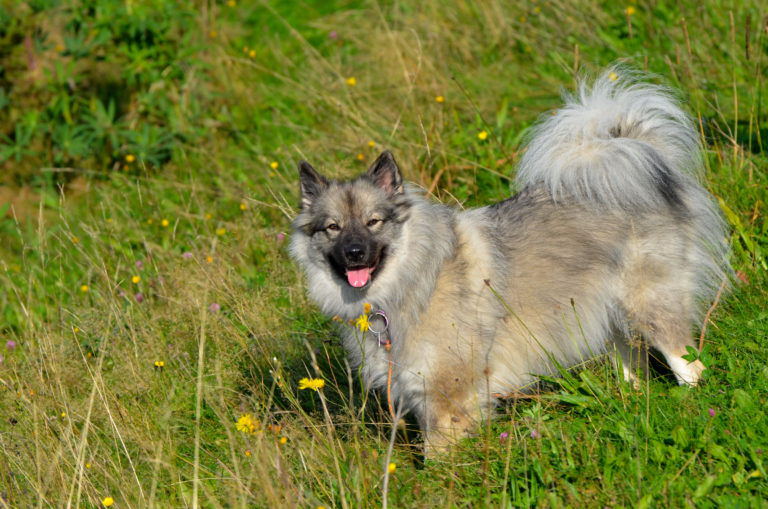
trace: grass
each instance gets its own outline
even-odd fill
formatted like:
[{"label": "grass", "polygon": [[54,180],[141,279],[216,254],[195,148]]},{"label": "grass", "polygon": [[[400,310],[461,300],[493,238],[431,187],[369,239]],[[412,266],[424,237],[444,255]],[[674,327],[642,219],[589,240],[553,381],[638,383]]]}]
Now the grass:
[{"label": "grass", "polygon": [[[350,507],[388,505],[402,507],[578,507],[633,506],[762,507],[768,495],[765,464],[768,327],[765,250],[768,245],[765,84],[768,43],[765,6],[757,2],[655,2],[623,5],[610,2],[435,2],[199,2],[36,1],[0,7],[0,160],[4,206],[0,226],[0,507],[96,507],[111,496],[115,507]],[[608,361],[598,360],[551,383],[539,396],[514,401],[444,458],[423,462],[411,429],[387,456],[390,431],[385,399],[361,391],[357,373],[346,365],[331,322],[306,300],[302,276],[286,255],[286,238],[297,201],[296,162],[303,158],[339,178],[359,173],[385,147],[394,151],[407,176],[447,202],[469,207],[507,198],[522,137],[535,116],[559,106],[559,91],[572,87],[577,74],[595,72],[617,60],[654,73],[681,92],[707,143],[707,181],[733,228],[733,264],[745,280],[720,302],[709,320],[702,356],[710,368],[697,389],[680,388],[656,371],[637,391],[623,382]],[[319,391],[297,389],[305,376],[327,381]],[[253,433],[238,431],[235,423],[245,414],[253,416]],[[396,465],[385,491],[382,474],[390,461]]]}]

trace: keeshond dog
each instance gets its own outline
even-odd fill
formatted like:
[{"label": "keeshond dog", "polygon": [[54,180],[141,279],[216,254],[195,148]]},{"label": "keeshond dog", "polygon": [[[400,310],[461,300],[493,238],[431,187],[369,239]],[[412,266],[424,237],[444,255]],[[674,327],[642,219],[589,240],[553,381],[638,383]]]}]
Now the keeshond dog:
[{"label": "keeshond dog", "polygon": [[629,380],[644,366],[638,348],[651,347],[661,354],[680,384],[696,385],[705,365],[684,359],[707,309],[721,285],[730,280],[726,227],[714,199],[702,184],[702,150],[696,128],[666,88],[642,82],[626,70],[615,67],[590,84],[582,83],[561,109],[545,115],[532,128],[514,180],[519,193],[502,202],[472,210],[458,210],[427,198],[422,190],[405,183],[392,153],[384,151],[366,172],[353,181],[330,181],[303,160],[299,165],[301,209],[292,226],[290,252],[306,272],[309,295],[327,315],[349,320],[365,314],[369,302],[368,331],[347,326],[342,333],[344,346],[352,364],[359,367],[366,389],[386,389],[398,415],[413,411],[422,430],[427,450],[440,449],[476,428],[501,395],[526,390],[542,375],[550,375],[599,355],[611,354]]}]

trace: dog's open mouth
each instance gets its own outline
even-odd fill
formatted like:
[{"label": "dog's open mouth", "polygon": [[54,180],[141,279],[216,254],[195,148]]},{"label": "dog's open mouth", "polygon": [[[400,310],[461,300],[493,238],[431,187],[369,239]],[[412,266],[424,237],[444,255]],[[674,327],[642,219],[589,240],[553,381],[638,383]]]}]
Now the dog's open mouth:
[{"label": "dog's open mouth", "polygon": [[370,267],[355,268],[355,269],[348,268],[346,271],[346,275],[348,282],[352,287],[361,288],[365,286],[371,279],[371,274],[375,271],[377,264]]}]

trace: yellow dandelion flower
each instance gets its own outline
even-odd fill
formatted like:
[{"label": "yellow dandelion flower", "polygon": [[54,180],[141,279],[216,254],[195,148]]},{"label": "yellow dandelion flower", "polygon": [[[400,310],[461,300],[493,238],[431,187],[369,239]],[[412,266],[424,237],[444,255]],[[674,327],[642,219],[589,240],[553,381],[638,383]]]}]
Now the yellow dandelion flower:
[{"label": "yellow dandelion flower", "polygon": [[146,223],[149,225],[153,224],[153,219],[147,219]]},{"label": "yellow dandelion flower", "polygon": [[287,442],[287,437],[281,437],[279,440],[279,442],[281,445],[285,445]]},{"label": "yellow dandelion flower", "polygon": [[55,47],[55,50],[60,53],[61,52],[63,52],[65,48],[63,45],[59,44],[58,43]]},{"label": "yellow dandelion flower", "polygon": [[89,469],[91,468],[91,463],[89,462],[88,461],[85,465],[86,468]]},{"label": "yellow dandelion flower", "polygon": [[157,368],[163,368],[164,366],[164,361],[157,360],[154,362],[154,366]]},{"label": "yellow dandelion flower", "polygon": [[324,387],[325,383],[324,379],[318,379],[314,378],[312,379],[306,378],[302,378],[299,382],[299,389],[301,390],[310,389],[316,391]]},{"label": "yellow dandelion flower", "polygon": [[206,260],[207,263],[212,263],[213,259],[211,256],[207,256],[205,260]]},{"label": "yellow dandelion flower", "polygon": [[371,139],[368,143],[368,146],[371,147],[375,147],[376,143],[372,140]]},{"label": "yellow dandelion flower", "polygon": [[251,452],[250,450],[246,450],[245,453],[246,456],[249,457],[251,456]]},{"label": "yellow dandelion flower", "polygon": [[370,313],[372,307],[370,303],[366,302],[365,304],[364,302],[364,310],[366,315]]},{"label": "yellow dandelion flower", "polygon": [[396,464],[394,463],[389,463],[388,468],[388,472],[391,474],[395,472],[396,468]]},{"label": "yellow dandelion flower", "polygon": [[217,32],[214,30],[210,30],[209,33],[209,37],[212,38],[216,38],[217,36]]},{"label": "yellow dandelion flower", "polygon": [[357,82],[355,77],[350,77],[346,80],[346,84],[350,86],[355,86]]},{"label": "yellow dandelion flower", "polygon": [[357,156],[357,158],[359,161],[363,161],[364,159],[364,155],[361,153],[360,152]]},{"label": "yellow dandelion flower", "polygon": [[109,507],[113,505],[114,503],[114,499],[111,497],[105,497],[101,502],[104,507]]},{"label": "yellow dandelion flower", "polygon": [[245,202],[241,202],[239,206],[240,210],[243,211],[247,209],[247,204]]},{"label": "yellow dandelion flower", "polygon": [[273,170],[275,170],[279,167],[279,163],[276,161],[272,161],[270,164],[270,168]]},{"label": "yellow dandelion flower", "polygon": [[89,291],[89,289],[88,285],[84,285],[86,284],[82,285],[81,284],[80,291],[84,293]]},{"label": "yellow dandelion flower", "polygon": [[245,433],[254,434],[259,426],[258,420],[257,422],[252,415],[248,413],[240,416],[236,423],[236,430]]},{"label": "yellow dandelion flower", "polygon": [[247,45],[243,47],[243,52],[247,54],[249,52],[249,48]]},{"label": "yellow dandelion flower", "polygon": [[521,16],[520,19],[520,21],[521,23],[525,23],[526,21],[527,20],[525,16]]},{"label": "yellow dandelion flower", "polygon": [[66,412],[61,412],[60,417],[61,415],[61,419],[62,418],[66,417]]},{"label": "yellow dandelion flower", "polygon": [[168,227],[170,223],[169,222],[167,219],[162,219],[161,223],[162,227]]},{"label": "yellow dandelion flower", "polygon": [[484,130],[480,132],[477,134],[479,140],[483,141],[487,139],[488,135],[487,131]]},{"label": "yellow dandelion flower", "polygon": [[533,12],[536,14],[540,14],[541,12],[541,8],[537,6],[537,8],[536,6],[533,10]]},{"label": "yellow dandelion flower", "polygon": [[439,103],[443,103],[445,101],[444,96],[440,95],[438,95],[437,97],[436,95],[435,101]]},{"label": "yellow dandelion flower", "polygon": [[113,221],[113,219],[111,218],[107,218],[106,221],[108,223],[112,223]]},{"label": "yellow dandelion flower", "polygon": [[256,52],[255,50],[251,50],[249,53],[249,57],[251,58],[255,58],[256,54]]},{"label": "yellow dandelion flower", "polygon": [[74,332],[76,335],[79,331],[80,330],[79,327],[74,327]]},{"label": "yellow dandelion flower", "polygon": [[234,0],[228,0],[227,5],[232,8],[234,8],[236,5],[236,1]]},{"label": "yellow dandelion flower", "polygon": [[129,154],[125,156],[125,161],[130,164],[131,162],[132,164],[135,160],[135,156],[131,154]]},{"label": "yellow dandelion flower", "polygon": [[626,15],[631,16],[634,14],[635,14],[636,10],[634,6],[628,6],[625,10]]},{"label": "yellow dandelion flower", "polygon": [[141,279],[140,276],[136,275],[134,275],[131,280],[133,282],[131,283],[137,284],[139,283]]},{"label": "yellow dandelion flower", "polygon": [[609,77],[609,80],[612,81],[612,82],[617,80],[618,76],[615,72],[611,72],[608,77]]},{"label": "yellow dandelion flower", "polygon": [[72,236],[71,240],[72,240],[73,243],[77,243],[79,242],[79,238],[76,236]]},{"label": "yellow dandelion flower", "polygon": [[223,228],[217,228],[216,233],[217,235],[222,236],[227,232],[226,228],[221,227]]},{"label": "yellow dandelion flower", "polygon": [[364,332],[368,330],[370,325],[370,323],[367,316],[365,315],[360,315],[355,321],[355,326],[359,328],[360,330]]}]

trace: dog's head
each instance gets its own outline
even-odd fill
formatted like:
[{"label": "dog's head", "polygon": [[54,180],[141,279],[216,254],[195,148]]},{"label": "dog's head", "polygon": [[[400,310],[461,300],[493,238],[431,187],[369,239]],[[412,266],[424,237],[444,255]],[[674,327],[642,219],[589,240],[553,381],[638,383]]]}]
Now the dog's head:
[{"label": "dog's head", "polygon": [[385,265],[407,215],[407,205],[400,171],[391,153],[385,150],[363,175],[352,181],[340,182],[327,179],[318,173],[309,163],[302,161],[299,165],[301,196],[301,212],[294,223],[294,228],[310,238],[310,247],[320,253],[324,261],[341,283],[353,288],[364,289],[370,286]]}]

